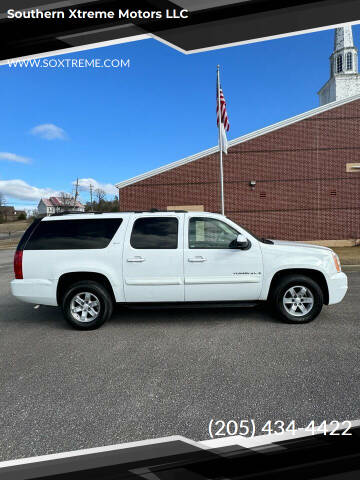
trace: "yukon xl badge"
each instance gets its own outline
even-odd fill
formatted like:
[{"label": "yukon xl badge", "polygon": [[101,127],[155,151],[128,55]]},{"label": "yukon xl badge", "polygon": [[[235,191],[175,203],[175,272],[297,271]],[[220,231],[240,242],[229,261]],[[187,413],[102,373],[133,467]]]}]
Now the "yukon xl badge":
[{"label": "yukon xl badge", "polygon": [[263,273],[261,272],[233,272],[233,275],[260,275]]}]

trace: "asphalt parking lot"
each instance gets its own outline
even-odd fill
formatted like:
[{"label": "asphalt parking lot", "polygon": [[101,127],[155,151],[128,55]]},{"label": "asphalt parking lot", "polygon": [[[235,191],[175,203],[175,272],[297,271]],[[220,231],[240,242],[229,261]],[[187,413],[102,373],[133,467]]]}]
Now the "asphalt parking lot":
[{"label": "asphalt parking lot", "polygon": [[360,419],[360,364],[359,305],[360,272],[348,273],[350,289],[342,304],[324,308],[320,317],[308,325],[285,325],[271,317],[264,307],[236,309],[176,310],[141,311],[117,309],[111,321],[97,331],[79,332],[68,327],[57,308],[41,307],[37,310],[14,299],[10,293],[9,283],[12,278],[12,251],[2,250],[0,256],[0,459],[4,460],[178,434],[196,440],[208,440],[208,424],[211,419],[236,420],[253,418],[259,427],[269,420],[296,421],[297,426],[303,427],[311,421]]}]

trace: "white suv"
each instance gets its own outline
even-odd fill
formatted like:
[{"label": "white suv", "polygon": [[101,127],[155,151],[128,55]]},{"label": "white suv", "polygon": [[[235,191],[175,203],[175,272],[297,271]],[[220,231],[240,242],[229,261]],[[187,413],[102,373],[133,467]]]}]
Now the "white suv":
[{"label": "white suv", "polygon": [[114,304],[119,303],[129,306],[180,305],[250,306],[267,300],[282,321],[294,323],[305,323],[314,319],[321,311],[323,304],[335,304],[343,299],[347,290],[347,276],[342,272],[338,256],[329,248],[293,242],[260,239],[222,215],[212,213],[172,211],[98,214],[75,214],[46,217],[33,223],[21,239],[14,258],[15,279],[11,283],[12,294],[19,299],[31,303],[62,307],[65,318],[75,327],[82,329],[98,328],[111,316]]}]

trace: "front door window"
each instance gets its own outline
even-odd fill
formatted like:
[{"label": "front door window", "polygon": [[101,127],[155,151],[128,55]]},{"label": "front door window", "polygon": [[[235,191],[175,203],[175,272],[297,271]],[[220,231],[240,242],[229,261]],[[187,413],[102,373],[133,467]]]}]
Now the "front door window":
[{"label": "front door window", "polygon": [[192,217],[189,222],[189,249],[226,249],[231,248],[231,245],[240,233],[227,224],[219,220],[212,218]]}]

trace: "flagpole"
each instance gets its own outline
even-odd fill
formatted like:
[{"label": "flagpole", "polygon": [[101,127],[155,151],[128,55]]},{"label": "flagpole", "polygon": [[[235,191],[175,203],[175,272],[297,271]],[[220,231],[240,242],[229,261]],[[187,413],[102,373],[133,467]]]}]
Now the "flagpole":
[{"label": "flagpole", "polygon": [[217,65],[217,89],[218,111],[218,117],[219,145],[219,151],[220,173],[220,181],[221,203],[221,214],[224,215],[224,198],[223,165],[223,160],[222,156],[223,152],[222,146],[221,123],[221,117],[220,94],[220,82],[219,65]]}]

